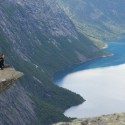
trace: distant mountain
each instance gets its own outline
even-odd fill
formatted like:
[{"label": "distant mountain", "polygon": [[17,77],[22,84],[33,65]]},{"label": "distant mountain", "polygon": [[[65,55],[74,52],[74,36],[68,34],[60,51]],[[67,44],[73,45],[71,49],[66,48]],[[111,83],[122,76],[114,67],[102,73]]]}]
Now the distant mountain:
[{"label": "distant mountain", "polygon": [[116,37],[120,35],[125,33],[125,0],[86,0],[59,0],[59,3],[60,5],[64,10],[70,18],[74,22],[77,27],[77,29],[88,36],[101,39],[112,39],[112,37]]},{"label": "distant mountain", "polygon": [[65,110],[71,106],[76,105],[81,103],[85,100],[78,95],[62,88],[60,88],[52,83],[52,77],[55,72],[58,71],[75,63],[84,62],[90,59],[96,58],[102,56],[103,52],[99,48],[94,45],[92,41],[77,31],[76,27],[65,13],[58,5],[55,0],[4,0],[0,2],[0,50],[4,52],[6,56],[6,61],[18,70],[24,73],[24,75],[18,83],[5,92],[0,95],[0,125],[48,125],[54,122],[61,121],[65,121],[70,120],[62,114]]}]

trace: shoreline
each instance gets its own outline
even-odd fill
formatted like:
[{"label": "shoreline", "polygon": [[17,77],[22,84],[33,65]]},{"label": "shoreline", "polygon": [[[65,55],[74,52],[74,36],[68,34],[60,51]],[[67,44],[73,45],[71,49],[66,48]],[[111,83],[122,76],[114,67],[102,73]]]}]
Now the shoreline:
[{"label": "shoreline", "polygon": [[103,49],[104,49],[108,48],[108,44],[106,42],[104,46],[105,47],[100,48]]},{"label": "shoreline", "polygon": [[[82,64],[88,63],[89,62],[93,60],[96,60],[101,58],[105,58],[110,56],[114,56],[114,54],[112,53],[107,53],[107,54],[99,56],[97,56],[93,58],[90,59],[89,57],[88,59],[84,61],[84,60],[80,62],[76,63],[73,64],[63,68],[63,69],[58,71],[54,73],[53,78],[52,82],[53,80],[53,84],[54,84],[60,87],[58,83],[57,85],[54,81],[55,79],[54,78],[54,74],[55,76],[57,72],[58,75],[58,72],[63,72],[67,69],[70,69],[71,71],[72,67],[81,65]],[[65,114],[65,112],[69,109],[73,107],[75,107],[83,104],[86,100],[87,99],[84,99],[85,98],[80,95],[82,97],[84,101],[82,103],[75,105],[70,106],[69,108],[63,111],[64,116]],[[101,49],[105,49],[109,47],[107,43],[106,43],[104,47]],[[66,73],[63,77],[68,74]],[[70,91],[74,93],[74,92],[70,90]],[[77,94],[77,93],[76,92],[76,94]]]},{"label": "shoreline", "polygon": [[[73,67],[77,67],[81,65],[83,65],[89,62],[94,61],[101,58],[106,58],[107,57],[114,56],[114,54],[109,52],[109,54],[107,51],[109,50],[104,50],[108,48],[109,48],[109,44],[108,43],[112,41],[107,41],[106,43],[105,41],[105,46],[102,48],[99,49],[108,53],[105,53],[100,56],[97,56],[93,58],[89,59],[91,58],[86,58],[86,60],[82,60],[76,63],[74,63],[63,68],[63,69],[56,71],[53,76],[52,78],[53,84],[54,84],[60,87],[59,85],[61,84],[57,84],[58,82],[58,80],[62,79],[64,77],[69,73],[72,73],[73,72],[72,68],[73,70]],[[73,107],[75,107],[81,105],[86,102],[86,99],[82,96],[79,94],[83,99],[83,102],[76,105],[73,105],[63,111],[64,116],[65,114],[65,112],[69,109]],[[59,77],[61,76],[58,77],[58,75],[56,80],[56,77],[54,79],[54,75],[56,76],[56,74],[59,75],[57,74],[61,72],[65,73],[61,75],[63,76]],[[115,38],[117,39],[122,38],[120,37],[122,36]],[[74,92],[70,90],[70,91],[74,93]]]},{"label": "shoreline", "polygon": [[[63,68],[54,72],[52,75],[52,83],[54,79],[54,75],[59,72],[63,72],[65,69],[66,67],[66,69],[69,68],[70,68],[76,65],[81,65],[82,63],[86,63],[93,60],[101,58],[105,58],[110,56],[114,56],[114,54],[112,53],[108,53],[108,55],[104,55],[92,58],[93,59],[89,59],[89,58],[84,61],[79,61],[78,63],[74,63]],[[101,48],[100,49],[100,50],[104,50],[108,48],[109,47],[107,43],[114,40],[114,39],[118,39],[122,37],[121,35],[117,37],[113,37],[113,39],[108,40],[108,39],[104,41],[108,41],[103,43],[105,43],[105,46]]]},{"label": "shoreline", "polygon": [[[113,56],[115,54],[110,53],[109,55],[104,55],[96,57],[91,59],[87,59],[86,61],[82,61],[78,63],[75,63],[67,67],[65,67],[63,69],[56,72],[55,72],[53,76],[56,74],[56,73],[65,71],[65,68],[68,69],[69,67],[69,69],[75,66],[77,66],[83,64],[84,64],[93,60],[95,60],[101,58],[105,58],[109,56]],[[85,98],[80,95],[83,99],[83,102],[79,104],[70,106],[69,108],[63,111],[63,114],[69,109],[73,107],[74,107],[78,106],[82,104],[87,100]],[[53,84],[57,85],[59,88],[60,86],[54,82],[54,76],[52,82],[53,80]],[[106,44],[105,48],[108,48],[108,44]],[[74,93],[74,92],[70,90],[70,91]],[[66,74],[65,73],[65,75],[66,75]],[[64,89],[65,89],[65,88],[64,87]],[[77,94],[77,93],[76,92],[76,94]]]},{"label": "shoreline", "polygon": [[[95,57],[90,59],[89,57],[87,60],[78,62],[79,63],[74,63],[68,66],[63,68],[64,69],[59,70],[54,73],[52,79],[52,81],[55,85],[54,81],[54,77],[57,73],[62,72],[63,72],[67,69],[72,69],[72,67],[81,65],[82,64],[88,63],[89,62],[93,60],[93,61],[97,59],[104,58],[112,56],[114,56],[114,54],[110,53],[108,55],[104,55]],[[108,49],[108,46],[107,47]],[[57,84],[56,83],[56,85],[57,85]]]},{"label": "shoreline", "polygon": [[[90,61],[95,60],[101,58],[105,58],[109,56],[110,57],[108,58],[113,58],[111,57],[110,56],[115,56],[116,55],[117,56],[115,52],[115,51],[111,51],[110,48],[108,47],[110,47],[110,43],[109,45],[107,41],[107,44],[104,44],[106,45],[102,48],[106,49],[106,51],[110,51],[112,53],[108,53],[101,55],[103,56],[96,56],[95,58],[87,59],[86,61],[82,61],[78,63],[76,63],[72,65],[71,66],[66,68],[66,69],[60,70],[62,71],[60,72],[65,71],[66,71],[66,74],[68,70],[67,69],[68,68],[69,68],[69,73],[73,72],[74,72],[71,67],[76,68],[72,66],[78,66],[82,64],[83,64],[83,68],[84,66],[84,64]],[[79,106],[80,105],[82,104],[78,104],[78,105],[74,105],[70,107],[70,108]],[[66,117],[65,113],[69,108],[67,109],[64,111],[64,114]],[[117,38],[116,40],[116,44],[117,46],[117,42],[120,42],[119,41],[122,42],[120,41],[122,40],[117,41]],[[57,76],[57,81],[59,77],[60,78],[62,78]],[[59,86],[61,84],[55,84]],[[83,105],[86,100],[82,103]],[[114,43],[115,41],[111,41]],[[120,48],[123,49],[123,48],[124,47]],[[105,48],[109,48],[109,49],[107,49]],[[80,68],[77,69],[80,70]],[[81,69],[84,70],[84,69],[85,68]],[[84,98],[84,96],[81,97]],[[61,74],[63,75],[63,73]],[[63,78],[63,76],[61,77]],[[73,90],[72,92],[74,92]],[[114,58],[116,57],[113,57]],[[71,72],[70,71],[71,69]]]}]

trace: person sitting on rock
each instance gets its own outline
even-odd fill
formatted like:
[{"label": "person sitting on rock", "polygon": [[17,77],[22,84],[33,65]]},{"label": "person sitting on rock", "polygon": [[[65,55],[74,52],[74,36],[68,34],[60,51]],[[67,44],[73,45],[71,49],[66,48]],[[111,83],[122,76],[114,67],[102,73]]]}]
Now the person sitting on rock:
[{"label": "person sitting on rock", "polygon": [[4,61],[4,57],[6,56],[2,53],[0,57],[0,67],[2,71],[5,67],[6,68],[10,67],[7,63],[5,66]]},{"label": "person sitting on rock", "polygon": [[0,57],[0,67],[2,71],[4,67],[4,54],[2,53]]}]

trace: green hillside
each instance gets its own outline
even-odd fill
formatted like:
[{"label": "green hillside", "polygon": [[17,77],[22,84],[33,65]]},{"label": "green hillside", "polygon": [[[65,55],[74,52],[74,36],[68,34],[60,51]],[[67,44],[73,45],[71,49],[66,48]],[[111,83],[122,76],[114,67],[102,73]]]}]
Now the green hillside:
[{"label": "green hillside", "polygon": [[64,9],[64,10],[70,18],[74,23],[79,31],[89,37],[101,39],[113,39],[113,38],[125,33],[125,23],[124,25],[125,19],[125,15],[124,17],[125,9],[124,10],[125,1],[123,0],[118,0],[120,1],[114,0],[109,0],[111,1],[105,0],[93,0],[95,1],[89,0],[59,0],[60,7]]}]

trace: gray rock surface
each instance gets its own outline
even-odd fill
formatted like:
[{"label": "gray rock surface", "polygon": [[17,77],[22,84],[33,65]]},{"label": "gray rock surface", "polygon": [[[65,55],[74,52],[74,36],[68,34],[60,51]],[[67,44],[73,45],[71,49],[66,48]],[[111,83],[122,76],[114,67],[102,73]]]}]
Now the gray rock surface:
[{"label": "gray rock surface", "polygon": [[4,70],[0,70],[0,92],[4,91],[5,89],[11,86],[14,82],[15,81],[22,76],[23,76],[23,73],[17,71],[12,68],[5,68]]},{"label": "gray rock surface", "polygon": [[[3,70],[0,70],[0,125],[25,125],[29,124],[34,123],[35,119],[36,121],[36,116],[34,110],[35,107],[32,100],[29,98],[28,94],[24,89],[19,83],[17,80],[19,78],[24,74],[12,68],[7,68]],[[15,83],[17,84],[14,84]]]},{"label": "gray rock surface", "polygon": [[79,119],[74,120],[70,122],[65,123],[63,122],[57,123],[52,125],[125,125],[125,113],[120,113],[122,114],[117,114],[105,115],[98,117],[91,118]]}]

